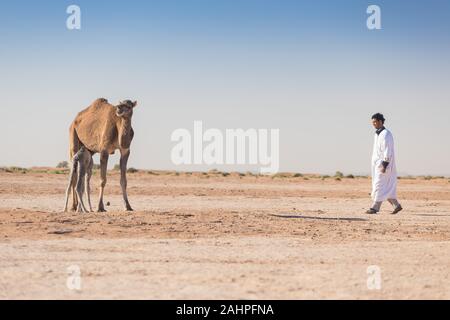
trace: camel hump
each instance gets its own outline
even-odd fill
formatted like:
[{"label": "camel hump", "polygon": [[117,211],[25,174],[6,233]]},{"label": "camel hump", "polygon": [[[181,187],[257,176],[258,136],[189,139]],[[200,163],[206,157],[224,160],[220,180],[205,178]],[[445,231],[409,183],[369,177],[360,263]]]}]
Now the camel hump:
[{"label": "camel hump", "polygon": [[108,104],[108,100],[104,98],[99,98],[95,100],[92,104],[93,105],[97,105]]},{"label": "camel hump", "polygon": [[96,112],[106,105],[109,105],[108,100],[104,98],[99,98],[94,101],[87,107],[83,110],[78,113],[74,121],[74,125],[77,126],[84,117],[88,114],[92,112]]}]

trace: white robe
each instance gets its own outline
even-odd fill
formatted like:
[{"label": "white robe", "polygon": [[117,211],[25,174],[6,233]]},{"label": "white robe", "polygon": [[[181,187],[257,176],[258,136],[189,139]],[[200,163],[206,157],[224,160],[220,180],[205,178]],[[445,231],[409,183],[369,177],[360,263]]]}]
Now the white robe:
[{"label": "white robe", "polygon": [[[375,133],[373,150],[372,161],[372,199],[376,202],[384,201],[388,199],[397,199],[397,195],[396,191],[397,185],[397,174],[395,160],[394,145],[394,141],[392,133],[388,129],[384,129],[379,135]],[[382,163],[383,161],[390,162],[385,173],[381,173]]]}]

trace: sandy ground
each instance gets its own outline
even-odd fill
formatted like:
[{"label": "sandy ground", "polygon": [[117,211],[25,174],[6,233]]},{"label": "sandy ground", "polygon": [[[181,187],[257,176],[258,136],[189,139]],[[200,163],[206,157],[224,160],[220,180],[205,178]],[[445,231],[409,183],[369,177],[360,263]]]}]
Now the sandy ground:
[{"label": "sandy ground", "polygon": [[[391,208],[386,203],[380,215],[370,216],[363,213],[369,206],[370,179],[360,178],[355,179],[285,178],[224,176],[211,174],[178,175],[139,173],[129,174],[129,193],[134,212],[122,212],[118,173],[110,171],[105,200],[110,203],[107,213],[62,213],[67,175],[44,173],[2,173],[0,177],[0,298],[7,299],[89,299],[94,298],[181,299],[340,299],[450,299],[450,183],[448,179],[399,179],[399,196],[405,210],[397,215],[390,215]],[[380,279],[380,289],[373,288],[373,279]],[[98,188],[93,189],[93,199],[97,199]],[[370,273],[374,265],[381,273]],[[98,184],[98,174],[92,182]]]}]

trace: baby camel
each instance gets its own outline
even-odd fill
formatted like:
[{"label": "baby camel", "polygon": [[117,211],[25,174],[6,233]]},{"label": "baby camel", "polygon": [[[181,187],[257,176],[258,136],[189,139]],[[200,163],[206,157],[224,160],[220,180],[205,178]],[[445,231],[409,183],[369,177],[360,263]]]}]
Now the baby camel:
[{"label": "baby camel", "polygon": [[[90,197],[90,180],[92,175],[93,161],[91,152],[83,146],[77,152],[73,157],[68,186],[66,190],[66,194],[64,212],[68,212],[68,200],[72,186],[77,185],[74,189],[78,198],[78,203],[77,212],[93,212]],[[88,211],[83,201],[83,192],[85,192],[88,200],[89,209]]]}]

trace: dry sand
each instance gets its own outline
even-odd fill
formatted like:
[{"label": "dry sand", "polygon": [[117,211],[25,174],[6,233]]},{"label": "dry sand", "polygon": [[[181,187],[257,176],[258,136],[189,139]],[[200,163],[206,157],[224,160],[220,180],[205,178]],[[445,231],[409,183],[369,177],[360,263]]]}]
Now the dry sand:
[{"label": "dry sand", "polygon": [[[182,299],[411,299],[450,299],[450,184],[448,179],[403,179],[399,181],[399,197],[406,210],[391,216],[389,204],[384,204],[381,214],[372,217],[363,213],[369,206],[370,179],[361,178],[338,181],[333,179],[275,178],[231,175],[227,177],[214,174],[175,175],[139,173],[129,174],[129,196],[136,212],[122,212],[118,173],[109,172],[105,200],[110,203],[107,213],[62,213],[67,175],[44,173],[0,173],[0,298],[7,299],[80,299],[103,298]],[[381,269],[381,290],[369,290],[367,268],[374,265]],[[67,285],[73,265],[81,270],[81,290],[70,290]],[[94,201],[99,189],[94,188]],[[98,174],[92,182],[98,184]]]}]

